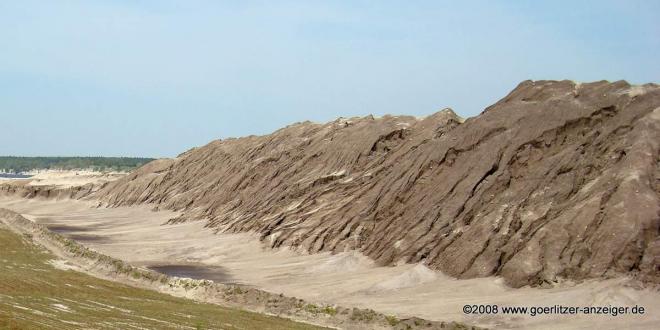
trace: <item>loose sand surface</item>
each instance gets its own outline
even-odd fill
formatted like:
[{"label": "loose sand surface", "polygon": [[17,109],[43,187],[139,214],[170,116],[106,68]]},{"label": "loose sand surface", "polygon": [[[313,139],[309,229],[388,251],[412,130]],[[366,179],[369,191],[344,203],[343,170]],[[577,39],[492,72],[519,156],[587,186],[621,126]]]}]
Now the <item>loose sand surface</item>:
[{"label": "loose sand surface", "polygon": [[[213,230],[204,227],[204,221],[172,225],[162,224],[178,214],[164,211],[153,212],[147,207],[113,208],[93,208],[93,203],[77,201],[47,201],[0,197],[0,206],[21,213],[26,217],[77,240],[98,251],[137,265],[192,276],[212,277],[218,281],[244,284],[313,301],[368,308],[402,317],[415,316],[433,320],[458,321],[495,328],[546,329],[660,329],[660,293],[652,289],[636,289],[629,286],[627,278],[601,281],[589,281],[579,284],[565,283],[550,289],[525,288],[513,289],[506,286],[497,278],[462,280],[453,279],[420,265],[401,264],[395,267],[377,267],[366,257],[353,251],[333,255],[326,253],[310,255],[286,249],[271,250],[263,246],[253,234],[216,234]],[[489,316],[465,315],[462,308],[467,304],[497,304],[500,309],[504,306],[622,306],[627,307],[642,306],[646,309],[644,315],[593,316],[579,315],[497,315]]]},{"label": "loose sand surface", "polygon": [[45,171],[35,172],[34,175],[28,178],[0,178],[2,180],[6,182],[10,181],[24,183],[33,186],[55,186],[61,188],[80,186],[91,183],[96,184],[100,184],[118,179],[127,174],[126,172],[103,172],[87,170],[47,170]]}]

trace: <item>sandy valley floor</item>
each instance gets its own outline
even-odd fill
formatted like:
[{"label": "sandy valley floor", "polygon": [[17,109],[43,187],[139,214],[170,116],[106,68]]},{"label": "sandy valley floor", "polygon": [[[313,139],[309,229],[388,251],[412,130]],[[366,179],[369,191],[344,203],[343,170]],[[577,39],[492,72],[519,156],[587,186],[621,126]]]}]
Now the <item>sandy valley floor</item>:
[{"label": "sandy valley floor", "polygon": [[[146,207],[116,208],[92,208],[90,203],[75,201],[40,201],[1,197],[0,206],[16,211],[37,222],[42,223],[103,253],[143,266],[185,276],[200,276],[218,281],[241,283],[313,301],[335,303],[345,306],[366,307],[400,316],[417,316],[433,320],[452,320],[499,328],[578,329],[644,328],[655,329],[660,327],[660,293],[650,289],[639,290],[626,286],[626,280],[589,281],[581,284],[566,283],[553,289],[508,288],[495,278],[455,280],[420,265],[402,265],[395,267],[375,267],[368,258],[356,253],[304,255],[288,249],[272,250],[264,248],[253,235],[245,234],[216,234],[210,229],[205,229],[203,221],[174,225],[161,225],[176,214],[168,212],[152,212]],[[548,316],[508,315],[484,316],[464,315],[463,308],[464,304],[496,304],[500,306],[552,306],[558,304],[569,306],[643,306],[646,310],[645,315],[593,316],[576,315]]]}]

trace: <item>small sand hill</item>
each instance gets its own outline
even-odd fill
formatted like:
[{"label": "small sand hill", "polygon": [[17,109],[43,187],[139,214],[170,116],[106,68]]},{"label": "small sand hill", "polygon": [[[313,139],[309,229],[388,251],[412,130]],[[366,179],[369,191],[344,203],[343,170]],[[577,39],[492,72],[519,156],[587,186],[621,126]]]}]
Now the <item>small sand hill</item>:
[{"label": "small sand hill", "polygon": [[413,287],[436,280],[440,275],[436,272],[420,264],[419,264],[414,267],[394,277],[377,284],[368,289],[367,292],[378,292]]},{"label": "small sand hill", "polygon": [[310,267],[308,272],[311,274],[317,273],[338,272],[353,272],[373,265],[373,261],[354,251],[350,252],[346,252],[335,255],[332,256],[320,264]]}]

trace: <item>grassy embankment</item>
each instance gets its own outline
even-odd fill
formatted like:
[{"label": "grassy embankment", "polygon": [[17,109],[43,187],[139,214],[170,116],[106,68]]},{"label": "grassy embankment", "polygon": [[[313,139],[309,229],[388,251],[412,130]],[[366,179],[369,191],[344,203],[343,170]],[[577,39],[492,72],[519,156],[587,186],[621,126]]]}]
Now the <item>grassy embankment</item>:
[{"label": "grassy embankment", "polygon": [[148,290],[139,289],[100,279],[76,271],[56,269],[50,262],[54,258],[52,254],[43,248],[33,243],[29,237],[23,237],[10,231],[0,224],[0,329],[75,329],[82,328],[105,329],[287,329],[318,329],[318,327],[294,322],[286,319],[196,302],[191,300],[178,298]]}]

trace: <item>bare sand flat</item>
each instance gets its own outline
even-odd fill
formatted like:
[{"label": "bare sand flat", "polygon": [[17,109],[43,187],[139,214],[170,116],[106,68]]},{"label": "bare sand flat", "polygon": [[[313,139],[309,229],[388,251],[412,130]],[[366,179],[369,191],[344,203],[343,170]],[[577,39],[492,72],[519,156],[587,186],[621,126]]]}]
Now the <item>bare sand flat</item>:
[{"label": "bare sand flat", "polygon": [[101,184],[119,179],[127,174],[126,172],[103,172],[87,170],[46,170],[44,171],[34,172],[32,176],[27,178],[0,178],[3,182],[17,182],[33,186],[53,186],[61,188],[80,186],[88,184]]},{"label": "bare sand flat", "polygon": [[[178,215],[169,211],[151,212],[148,207],[112,208],[92,208],[92,203],[77,201],[51,201],[29,200],[2,197],[0,206],[19,212],[31,220],[44,224],[101,252],[146,267],[172,269],[193,275],[216,276],[217,280],[255,286],[269,291],[314,301],[369,308],[399,316],[416,316],[433,320],[454,320],[489,327],[515,329],[615,329],[656,329],[660,327],[660,293],[650,289],[636,289],[627,285],[628,279],[616,279],[601,281],[588,281],[580,284],[564,283],[558,287],[547,289],[528,288],[514,289],[507,287],[497,278],[482,278],[467,280],[456,280],[420,265],[400,265],[393,267],[377,267],[366,257],[353,251],[334,255],[327,253],[309,255],[286,249],[273,250],[265,248],[253,234],[215,234],[213,230],[204,227],[205,221],[163,226],[163,222]],[[558,304],[566,306],[644,306],[646,311],[644,315],[594,316],[577,315],[547,316],[511,315],[480,316],[465,315],[462,308],[466,304],[496,304],[500,306],[552,306]],[[210,269],[222,274],[208,274]]]}]

